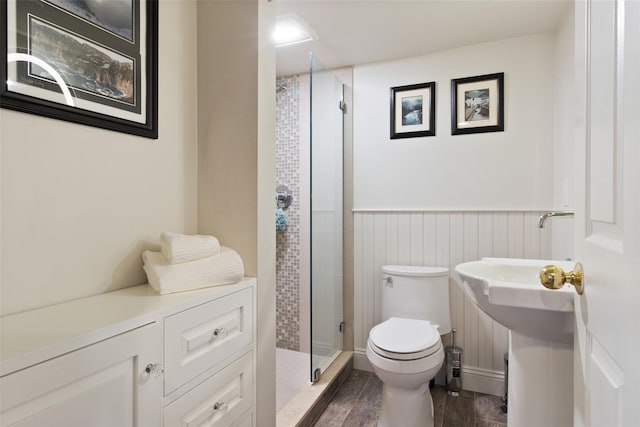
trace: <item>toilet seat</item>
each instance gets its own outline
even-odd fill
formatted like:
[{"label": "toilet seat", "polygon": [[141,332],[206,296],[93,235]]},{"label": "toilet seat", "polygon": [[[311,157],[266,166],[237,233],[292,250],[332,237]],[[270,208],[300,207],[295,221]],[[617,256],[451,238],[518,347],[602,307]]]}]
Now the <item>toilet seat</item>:
[{"label": "toilet seat", "polygon": [[442,346],[438,329],[428,321],[424,320],[411,319],[391,317],[387,320],[373,327],[370,332],[369,337],[369,345],[372,351],[381,356],[393,360],[415,360],[427,357],[438,351]]}]

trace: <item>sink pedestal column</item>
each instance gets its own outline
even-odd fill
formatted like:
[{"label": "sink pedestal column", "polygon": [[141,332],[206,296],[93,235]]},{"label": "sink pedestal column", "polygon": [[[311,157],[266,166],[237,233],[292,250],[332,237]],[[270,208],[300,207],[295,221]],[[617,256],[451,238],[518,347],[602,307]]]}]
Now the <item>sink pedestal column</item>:
[{"label": "sink pedestal column", "polygon": [[550,341],[528,337],[510,330],[509,357],[508,413],[507,419],[509,426],[525,427],[564,427],[573,425],[573,343]]}]

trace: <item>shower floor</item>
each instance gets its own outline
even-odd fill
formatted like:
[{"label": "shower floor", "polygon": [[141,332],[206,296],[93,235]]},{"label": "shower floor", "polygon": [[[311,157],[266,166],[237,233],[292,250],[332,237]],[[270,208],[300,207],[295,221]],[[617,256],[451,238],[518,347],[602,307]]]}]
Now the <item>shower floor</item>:
[{"label": "shower floor", "polygon": [[304,387],[310,384],[310,354],[278,348],[276,350],[276,413],[277,413]]}]

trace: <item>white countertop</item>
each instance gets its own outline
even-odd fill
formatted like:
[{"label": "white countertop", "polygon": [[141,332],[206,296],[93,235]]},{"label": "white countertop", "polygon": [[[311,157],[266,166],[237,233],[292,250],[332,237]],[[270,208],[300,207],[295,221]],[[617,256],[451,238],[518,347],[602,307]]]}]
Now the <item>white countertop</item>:
[{"label": "white countertop", "polygon": [[157,294],[149,285],[141,285],[11,315],[0,317],[0,377],[52,358],[151,323],[160,321],[167,313],[175,313],[223,296],[239,291],[255,284],[255,278],[245,277],[242,281],[236,284],[212,287],[191,291],[162,295]]}]

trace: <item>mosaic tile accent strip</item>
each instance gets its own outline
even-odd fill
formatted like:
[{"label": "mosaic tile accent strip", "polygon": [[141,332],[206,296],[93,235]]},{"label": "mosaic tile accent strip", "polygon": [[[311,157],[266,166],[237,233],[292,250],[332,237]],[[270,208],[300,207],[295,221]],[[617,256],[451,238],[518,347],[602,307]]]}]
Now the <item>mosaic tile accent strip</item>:
[{"label": "mosaic tile accent strip", "polygon": [[300,279],[300,151],[299,125],[299,76],[290,76],[276,79],[276,183],[274,189],[279,185],[287,185],[293,196],[292,204],[285,211],[288,218],[288,223],[286,229],[282,231],[277,231],[276,242],[276,347],[300,352],[299,322],[300,318],[300,293],[299,289]]}]

